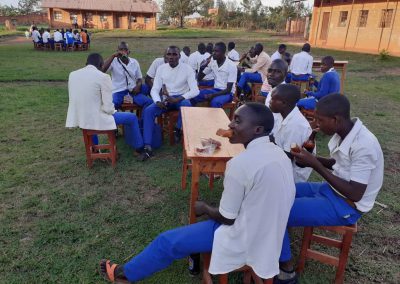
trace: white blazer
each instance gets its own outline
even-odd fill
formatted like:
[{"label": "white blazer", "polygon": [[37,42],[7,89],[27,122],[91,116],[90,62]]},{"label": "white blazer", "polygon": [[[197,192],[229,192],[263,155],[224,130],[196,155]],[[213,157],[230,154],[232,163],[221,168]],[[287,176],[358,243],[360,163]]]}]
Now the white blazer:
[{"label": "white blazer", "polygon": [[79,127],[83,129],[102,130],[108,130],[117,129],[113,115],[116,111],[112,99],[112,85],[110,76],[100,71],[94,65],[88,65],[81,69],[71,72],[69,76],[68,88],[69,92],[69,104],[66,122],[66,127]]}]

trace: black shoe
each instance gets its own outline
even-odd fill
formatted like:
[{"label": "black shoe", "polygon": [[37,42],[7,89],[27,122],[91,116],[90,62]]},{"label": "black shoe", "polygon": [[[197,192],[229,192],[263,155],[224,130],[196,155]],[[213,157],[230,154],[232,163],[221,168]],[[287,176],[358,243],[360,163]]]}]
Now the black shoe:
[{"label": "black shoe", "polygon": [[153,156],[153,152],[152,151],[151,146],[145,146],[141,151],[139,158],[139,160],[144,161],[145,161],[152,157]]},{"label": "black shoe", "polygon": [[181,142],[182,132],[182,130],[178,128],[175,128],[174,131],[174,140],[176,144],[177,142],[177,144]]},{"label": "black shoe", "polygon": [[276,275],[273,279],[273,284],[298,284],[298,276],[294,271],[294,276],[288,279],[283,280],[279,279],[279,275]]}]

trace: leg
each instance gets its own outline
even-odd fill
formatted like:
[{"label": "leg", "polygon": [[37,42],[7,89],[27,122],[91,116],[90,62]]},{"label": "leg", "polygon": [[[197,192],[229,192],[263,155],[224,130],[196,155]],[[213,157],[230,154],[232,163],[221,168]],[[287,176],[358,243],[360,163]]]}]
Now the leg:
[{"label": "leg", "polygon": [[142,107],[144,109],[148,106],[152,104],[153,102],[151,98],[141,93],[140,93],[136,95],[131,96],[133,97],[133,102],[138,105]]},{"label": "leg", "polygon": [[138,255],[124,265],[124,271],[127,279],[133,282],[138,281],[166,268],[175,260],[184,258],[194,253],[208,252],[212,251],[212,245],[215,231],[219,226],[220,224],[212,220],[208,220],[168,231],[161,234]]},{"label": "leg", "polygon": [[211,100],[210,106],[214,108],[221,108],[227,103],[233,102],[232,101],[233,97],[232,93],[229,93],[224,95],[218,96],[216,97]]},{"label": "leg", "polygon": [[200,103],[206,101],[205,95],[214,93],[217,91],[214,89],[201,89],[199,95],[194,98],[190,100],[193,105],[197,105],[195,104]]},{"label": "leg", "polygon": [[256,72],[255,73],[251,73],[245,72],[241,75],[241,77],[237,85],[239,88],[243,90],[248,82],[253,83],[262,83],[262,78],[260,74]]},{"label": "leg", "polygon": [[143,141],[142,135],[139,127],[138,120],[135,114],[127,112],[117,112],[113,115],[117,125],[119,124],[123,124],[124,126],[124,135],[126,144],[136,149],[140,149],[144,146]]},{"label": "leg", "polygon": [[[188,107],[191,107],[192,105],[190,101],[185,99],[186,100],[181,101],[178,105],[177,103],[176,107],[179,111],[182,106]],[[178,120],[177,121],[176,128],[181,129],[182,129],[182,123],[181,112],[179,112]]]},{"label": "leg", "polygon": [[119,109],[121,106],[122,105],[124,96],[129,94],[128,90],[124,90],[124,91],[117,92],[112,94],[113,98],[113,102],[116,109]]},{"label": "leg", "polygon": [[154,130],[154,122],[156,117],[160,115],[165,111],[160,108],[154,103],[145,108],[144,110],[142,116],[143,114],[143,133],[144,145],[149,146],[151,146],[153,130]]}]

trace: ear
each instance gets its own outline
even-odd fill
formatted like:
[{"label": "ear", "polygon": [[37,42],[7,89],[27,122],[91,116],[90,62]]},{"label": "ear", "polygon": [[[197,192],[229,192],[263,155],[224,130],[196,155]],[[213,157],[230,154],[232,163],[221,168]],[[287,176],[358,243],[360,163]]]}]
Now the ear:
[{"label": "ear", "polygon": [[260,135],[264,133],[265,131],[264,132],[264,127],[262,126],[256,126],[255,129],[254,133],[257,135]]}]

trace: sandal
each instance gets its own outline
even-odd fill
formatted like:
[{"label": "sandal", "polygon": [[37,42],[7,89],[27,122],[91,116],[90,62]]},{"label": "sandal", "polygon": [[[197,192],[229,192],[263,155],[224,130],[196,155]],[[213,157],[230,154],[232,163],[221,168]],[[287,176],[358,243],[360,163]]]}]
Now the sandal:
[{"label": "sandal", "polygon": [[[115,277],[115,269],[116,269],[118,265],[116,264],[110,264],[110,260],[101,260],[100,263],[100,270],[99,270],[102,277],[107,281],[118,284],[121,283],[126,284],[132,283],[128,281],[128,280]],[[105,273],[103,272],[101,267],[104,262],[105,261],[106,272]]]}]

